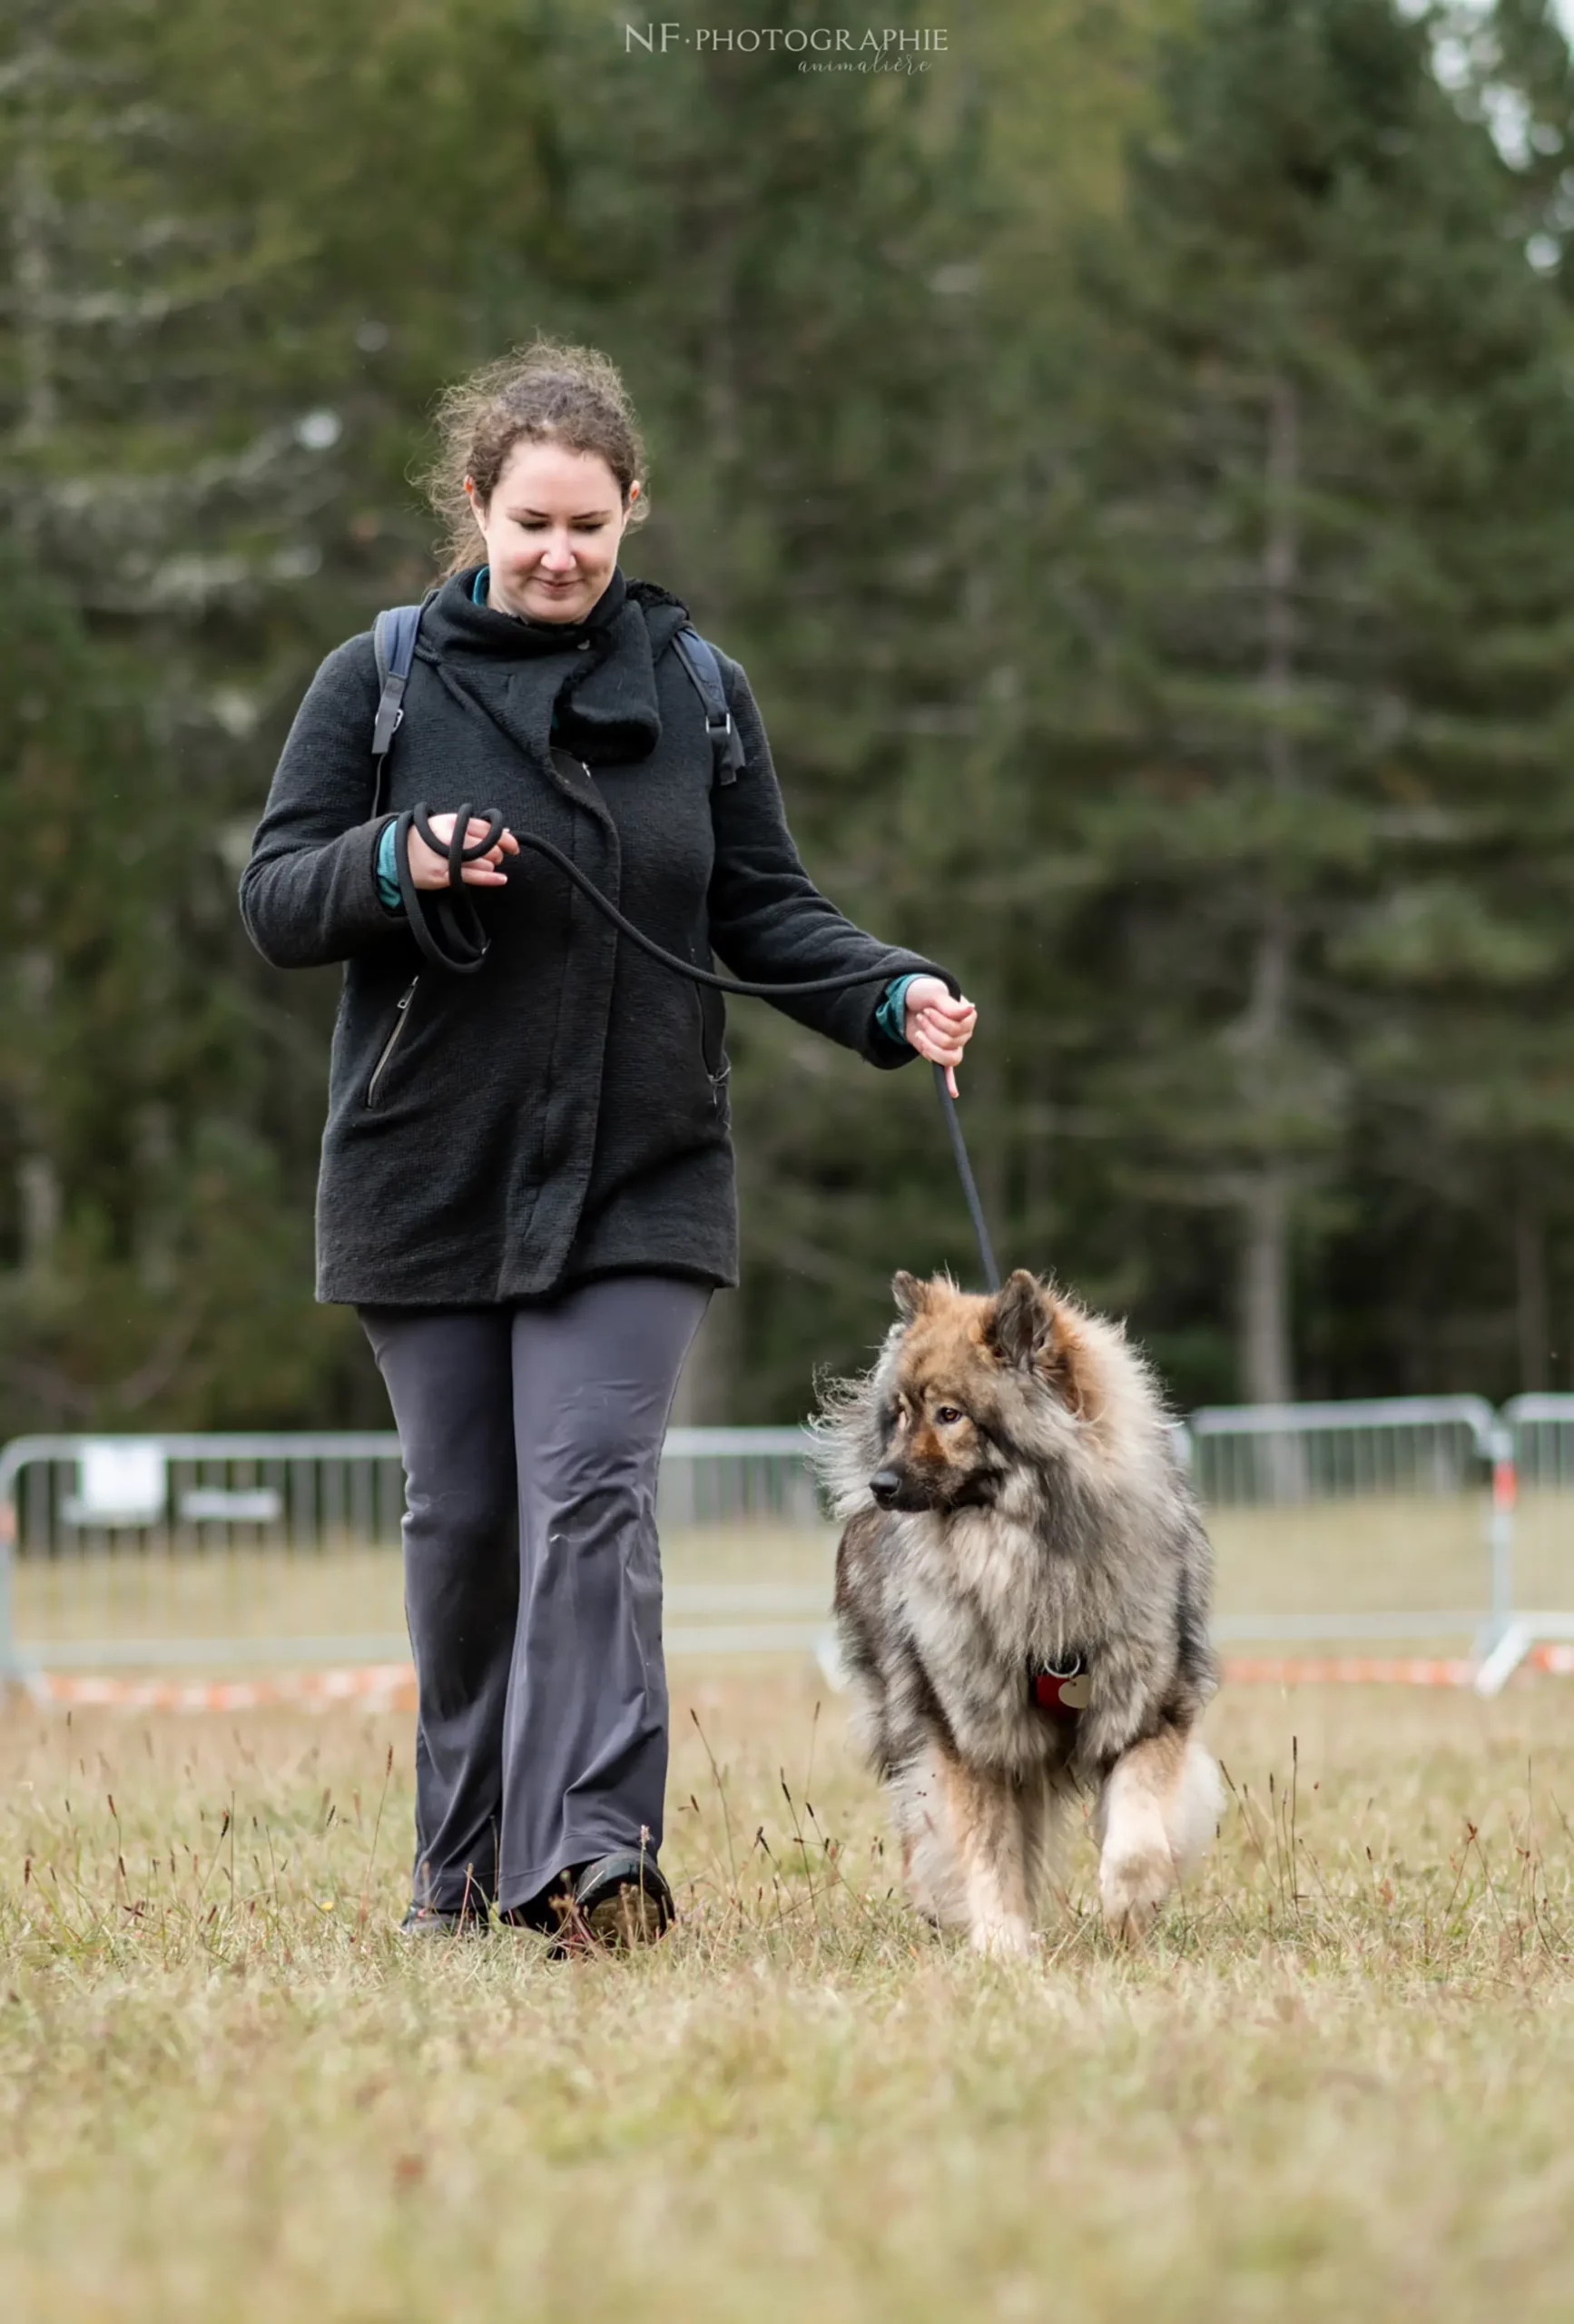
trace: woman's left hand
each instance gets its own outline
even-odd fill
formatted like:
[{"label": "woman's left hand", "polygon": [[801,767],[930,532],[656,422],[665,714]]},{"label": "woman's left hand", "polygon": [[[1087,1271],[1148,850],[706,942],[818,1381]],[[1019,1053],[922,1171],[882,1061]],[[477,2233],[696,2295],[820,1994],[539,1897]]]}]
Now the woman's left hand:
[{"label": "woman's left hand", "polygon": [[905,997],[905,1036],[911,1046],[927,1059],[946,1068],[947,1086],[953,1098],[958,1095],[955,1070],[977,1023],[977,1009],[964,998],[955,1000],[939,978],[925,975],[915,978],[908,986]]}]

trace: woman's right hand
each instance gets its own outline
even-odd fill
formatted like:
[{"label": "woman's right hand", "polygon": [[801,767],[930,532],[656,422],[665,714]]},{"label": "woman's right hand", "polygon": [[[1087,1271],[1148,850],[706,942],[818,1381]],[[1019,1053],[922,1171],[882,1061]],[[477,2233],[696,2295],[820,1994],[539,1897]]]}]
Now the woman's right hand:
[{"label": "woman's right hand", "polygon": [[[408,865],[413,885],[418,890],[443,890],[450,886],[448,856],[436,852],[425,842],[412,824],[408,836]],[[505,885],[507,875],[501,867],[503,854],[518,854],[518,842],[510,831],[505,829],[489,852],[462,865],[460,877],[465,884]],[[456,816],[450,812],[428,817],[430,829],[441,841],[451,842]],[[471,817],[466,829],[465,845],[474,845],[485,837],[489,825],[484,818]]]}]

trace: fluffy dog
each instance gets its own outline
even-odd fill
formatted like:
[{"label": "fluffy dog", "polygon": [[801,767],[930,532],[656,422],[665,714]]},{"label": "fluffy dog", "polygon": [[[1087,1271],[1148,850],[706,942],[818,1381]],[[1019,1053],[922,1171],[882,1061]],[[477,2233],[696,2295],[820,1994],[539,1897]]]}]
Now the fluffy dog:
[{"label": "fluffy dog", "polygon": [[1216,1679],[1207,1641],[1212,1555],[1154,1375],[1119,1328],[1019,1269],[992,1298],[899,1273],[892,1285],[900,1316],[869,1374],[826,1388],[816,1426],[821,1468],[844,1523],[837,1561],[835,1616],[867,1753],[889,1789],[910,1900],[936,1925],[966,1929],[979,1950],[1011,1955],[1029,1949],[1033,1910],[1065,1801],[1079,1784],[1096,1787],[1101,1909],[1112,1934],[1136,1938],[1213,1835],[1222,1803],[1218,1774],[1195,1729]]}]

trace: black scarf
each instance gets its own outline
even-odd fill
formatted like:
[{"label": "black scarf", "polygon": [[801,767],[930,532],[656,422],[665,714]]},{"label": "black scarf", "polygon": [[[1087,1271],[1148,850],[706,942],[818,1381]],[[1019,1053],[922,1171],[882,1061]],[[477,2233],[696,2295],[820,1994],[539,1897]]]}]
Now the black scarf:
[{"label": "black scarf", "polygon": [[619,567],[582,621],[555,624],[500,613],[471,600],[477,566],[448,576],[423,617],[418,652],[437,665],[444,684],[472,697],[529,756],[540,758],[555,738],[589,765],[629,763],[649,757],[662,734],[654,660],[688,617],[683,603],[654,584],[626,580]]}]

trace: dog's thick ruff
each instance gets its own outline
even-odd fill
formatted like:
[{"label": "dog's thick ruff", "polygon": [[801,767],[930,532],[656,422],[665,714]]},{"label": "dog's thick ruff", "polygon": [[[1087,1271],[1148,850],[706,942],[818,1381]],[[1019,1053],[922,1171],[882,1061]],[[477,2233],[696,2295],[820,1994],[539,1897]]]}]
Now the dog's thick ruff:
[{"label": "dog's thick ruff", "polygon": [[[702,990],[628,945],[556,871],[528,851],[506,860],[507,887],[467,890],[491,943],[477,974],[445,974],[378,897],[374,857],[389,813],[373,815],[370,744],[379,690],[370,632],[339,647],[320,668],[288,738],[241,889],[243,919],[261,952],[281,968],[345,963],[317,1200],[319,1299],[450,1307],[538,1298],[601,1275],[648,1267],[723,1285],[737,1280],[736,1222],[722,995]],[[525,625],[471,601],[468,573],[446,581],[424,616],[384,804],[394,814],[424,802],[437,813],[469,799],[554,842],[644,931],[679,957],[767,982],[869,969],[867,985],[780,1004],[788,1015],[887,1068],[912,1055],[879,1029],[874,1014],[890,979],[937,967],[855,929],[812,884],[789,833],[762,726],[742,667],[718,657],[746,762],[734,783],[715,786],[702,702],[671,645],[685,608],[655,586],[615,579],[583,625]],[[550,752],[555,708],[563,750]]]},{"label": "dog's thick ruff", "polygon": [[[889,1787],[909,1894],[918,1909],[990,1951],[1023,1951],[1061,1805],[1077,1785],[1097,1788],[1103,1912],[1114,1933],[1136,1936],[1212,1834],[1219,1805],[1218,1774],[1194,1729],[1215,1679],[1206,1636],[1212,1556],[1155,1380],[1120,1330],[1019,1270],[993,1299],[896,1278],[903,1315],[870,1374],[830,1392],[820,1432],[822,1467],[846,1524],[838,1553],[836,1606],[841,1642],[869,1755]],[[1085,1657],[1087,1705],[1072,1718],[1048,1715],[1035,1699],[1034,1672]]]},{"label": "dog's thick ruff", "polygon": [[700,1285],[633,1275],[580,1288],[545,1306],[443,1313],[364,1308],[360,1316],[389,1393],[408,1482],[404,1541],[407,1615],[418,1677],[416,1901],[449,1911],[477,1892],[507,1909],[531,1901],[567,1866],[625,1852],[653,1860],[661,1840],[668,1739],[654,1493],[660,1448],[679,1374],[710,1295]]}]

